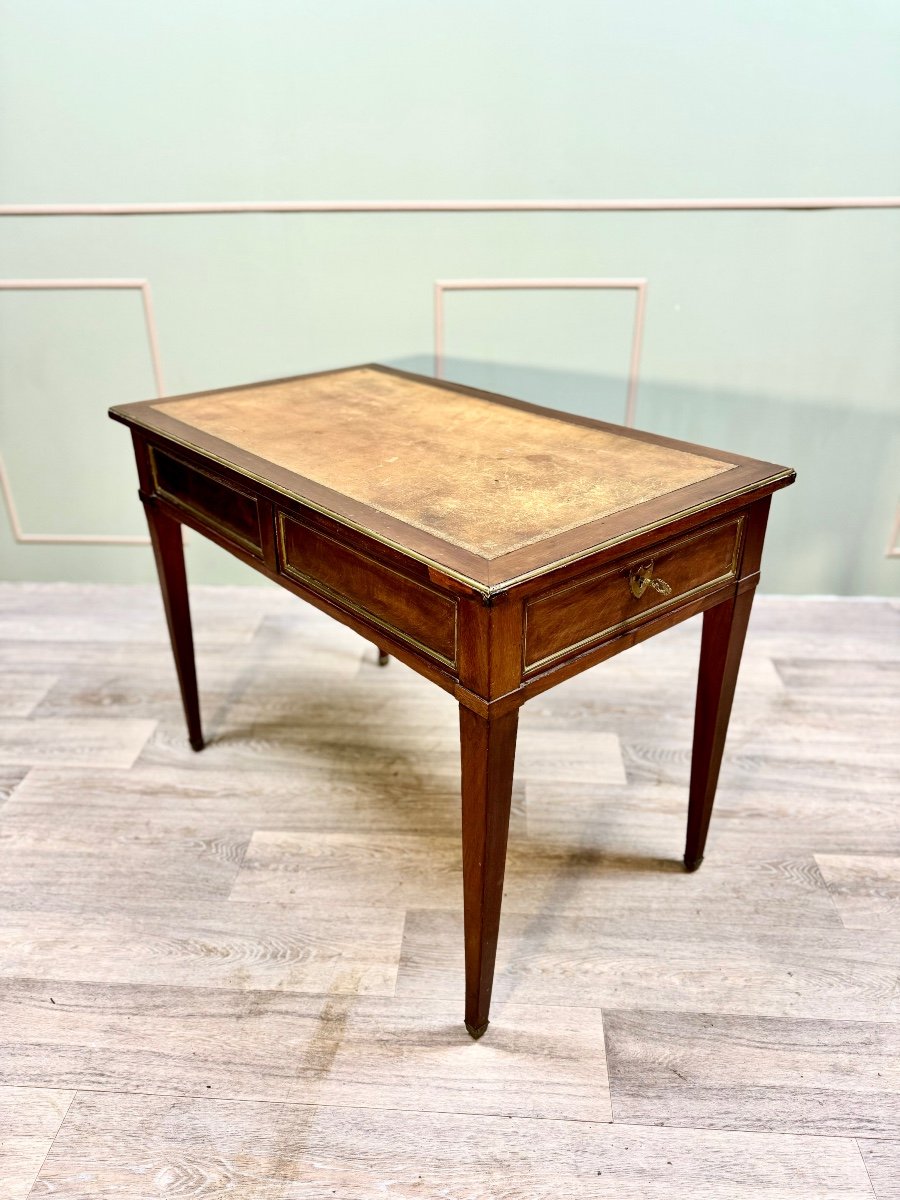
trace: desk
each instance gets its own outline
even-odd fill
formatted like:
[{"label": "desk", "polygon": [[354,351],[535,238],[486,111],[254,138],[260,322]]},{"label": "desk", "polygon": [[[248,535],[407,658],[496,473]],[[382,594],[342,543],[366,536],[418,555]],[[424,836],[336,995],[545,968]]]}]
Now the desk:
[{"label": "desk", "polygon": [[553,685],[697,613],[704,612],[684,864],[694,871],[702,861],[741,654],[759,569],[771,494],[795,479],[790,469],[374,365],[112,408],[110,416],[130,426],[191,743],[203,747],[181,529],[188,525],[290,591],[348,626],[455,696],[460,714],[463,872],[467,1030],[478,1038],[487,1027],[499,926],[519,707]]}]

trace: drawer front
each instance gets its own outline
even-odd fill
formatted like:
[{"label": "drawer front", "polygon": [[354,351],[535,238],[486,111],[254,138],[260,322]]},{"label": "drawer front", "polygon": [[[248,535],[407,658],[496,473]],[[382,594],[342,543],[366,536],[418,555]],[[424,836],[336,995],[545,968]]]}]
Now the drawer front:
[{"label": "drawer front", "polygon": [[256,497],[238,489],[207,472],[194,467],[155,447],[149,449],[155,490],[160,496],[191,514],[220,534],[259,558],[263,558],[263,549],[259,505]]},{"label": "drawer front", "polygon": [[639,556],[626,558],[598,574],[535,597],[526,604],[524,668],[531,672],[557,659],[606,640],[676,604],[736,577],[744,519],[740,516],[701,532],[649,548]]},{"label": "drawer front", "polygon": [[294,517],[278,512],[277,524],[281,573],[362,616],[386,631],[452,668],[456,661],[456,601],[439,591],[399,572]]}]

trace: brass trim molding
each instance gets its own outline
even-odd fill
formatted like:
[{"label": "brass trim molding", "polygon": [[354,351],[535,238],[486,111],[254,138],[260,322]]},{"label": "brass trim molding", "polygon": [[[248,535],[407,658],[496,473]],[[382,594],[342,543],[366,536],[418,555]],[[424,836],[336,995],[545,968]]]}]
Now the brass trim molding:
[{"label": "brass trim molding", "polygon": [[281,486],[243,467],[239,467],[191,441],[168,432],[163,434],[156,428],[129,414],[128,423],[145,431],[158,441],[168,441],[199,454],[233,472],[353,530],[465,585],[486,599],[499,596],[518,584],[535,579],[577,561],[693,514],[795,477],[795,470],[787,468],[763,479],[715,497],[714,501],[705,501],[612,538],[605,539],[577,552],[494,584],[486,584],[458,571],[435,558],[413,550],[353,519],[342,515],[328,507]]},{"label": "brass trim molding", "polygon": [[161,485],[158,475],[156,457],[159,448],[152,444],[147,447],[154,493],[176,507],[194,516],[198,521],[216,531],[220,536],[241,546],[257,558],[263,559],[262,523],[259,507],[259,497],[254,493],[231,483],[164,450],[161,452],[187,470],[202,476],[254,503],[260,536],[258,541],[254,542],[230,526],[193,505]]},{"label": "brass trim molding", "polygon": [[[590,574],[529,599],[524,608],[524,628],[522,644],[522,666],[523,678],[541,670],[554,663],[592,645],[600,643],[643,622],[676,603],[688,601],[702,593],[720,586],[736,577],[739,558],[743,544],[746,521],[745,513],[735,516],[670,543],[661,543],[651,555],[649,551],[634,559],[633,563],[623,562],[606,567],[596,574]],[[664,553],[671,553],[726,528],[731,524],[735,524],[735,535],[730,566],[727,571],[688,590],[663,596],[657,603],[622,621],[606,627],[530,664],[528,660],[528,623],[530,609],[534,604],[619,574],[623,569]]]},{"label": "brass trim molding", "polygon": [[[458,600],[421,580],[413,578],[330,536],[325,532],[305,525],[290,514],[276,510],[278,572],[309,588],[338,606],[346,608],[429,657],[437,660],[454,672],[457,668],[458,642]],[[307,529],[367,563],[445,601],[452,611],[453,626],[452,635],[454,654],[452,659],[420,641],[412,635],[349,598],[345,593],[336,591],[323,581],[299,569],[287,560],[285,553],[285,520],[291,521],[301,529]]]}]

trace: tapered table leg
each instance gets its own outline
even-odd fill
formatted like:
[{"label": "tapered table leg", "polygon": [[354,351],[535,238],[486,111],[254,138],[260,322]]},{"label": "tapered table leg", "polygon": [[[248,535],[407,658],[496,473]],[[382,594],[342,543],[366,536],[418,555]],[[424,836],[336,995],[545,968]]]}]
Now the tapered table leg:
[{"label": "tapered table leg", "polygon": [[145,510],[156,561],[157,569],[191,746],[196,751],[202,750],[204,745],[201,723],[189,602],[182,538],[182,524],[161,511],[153,502],[145,502]]},{"label": "tapered table leg", "polygon": [[695,718],[690,784],[688,820],[684,863],[688,871],[695,871],[702,862],[732,705],[733,698],[754,592],[752,588],[704,612]]},{"label": "tapered table leg", "polygon": [[482,718],[464,706],[460,706],[461,763],[462,767],[462,826],[466,991],[465,1024],[473,1038],[479,1038],[487,1029],[499,927],[511,799],[518,715],[517,709],[493,720]]}]

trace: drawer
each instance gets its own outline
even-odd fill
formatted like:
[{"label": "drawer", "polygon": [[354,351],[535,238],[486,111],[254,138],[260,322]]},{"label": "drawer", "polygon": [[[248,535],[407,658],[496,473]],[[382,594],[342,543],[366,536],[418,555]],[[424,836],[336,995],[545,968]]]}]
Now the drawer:
[{"label": "drawer", "polygon": [[525,606],[524,668],[530,672],[555,660],[611,638],[668,608],[736,578],[744,520],[742,515],[699,532],[650,547],[640,555],[627,557],[596,574],[533,598]]},{"label": "drawer", "polygon": [[259,503],[255,496],[243,491],[207,472],[192,466],[152,445],[149,450],[155,492],[165,499],[258,558],[263,558],[263,546]]},{"label": "drawer", "polygon": [[378,627],[452,668],[456,661],[457,622],[456,600],[431,586],[401,573],[298,518],[279,511],[277,515],[277,532],[281,573],[359,615]]}]

